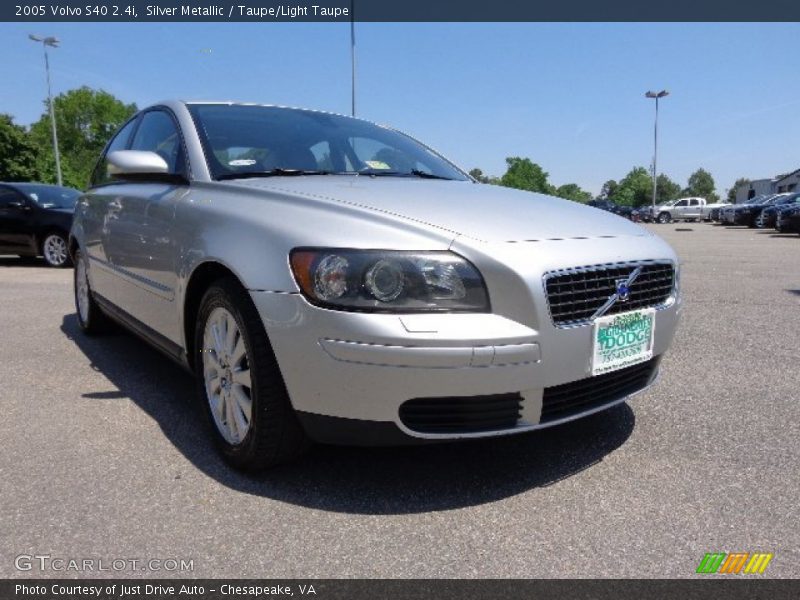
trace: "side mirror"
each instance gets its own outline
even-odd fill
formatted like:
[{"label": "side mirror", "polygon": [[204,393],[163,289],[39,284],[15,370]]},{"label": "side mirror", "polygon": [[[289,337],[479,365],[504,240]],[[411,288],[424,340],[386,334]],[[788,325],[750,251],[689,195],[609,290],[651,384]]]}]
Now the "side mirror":
[{"label": "side mirror", "polygon": [[108,165],[107,167],[109,176],[120,178],[125,178],[128,176],[145,176],[149,175],[160,176],[169,175],[169,168],[166,162],[161,156],[154,152],[148,151],[126,150],[122,150],[109,153],[106,158]]}]

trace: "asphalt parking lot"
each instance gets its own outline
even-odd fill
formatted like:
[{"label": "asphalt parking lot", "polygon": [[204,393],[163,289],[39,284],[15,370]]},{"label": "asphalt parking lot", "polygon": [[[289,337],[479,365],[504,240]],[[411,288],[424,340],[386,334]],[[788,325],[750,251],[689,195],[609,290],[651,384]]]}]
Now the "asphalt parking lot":
[{"label": "asphalt parking lot", "polygon": [[[140,341],[124,333],[89,340],[79,333],[71,297],[71,271],[48,269],[36,262],[0,257],[0,441],[0,576],[351,577],[692,577],[705,552],[774,552],[766,577],[800,577],[800,370],[800,236],[695,223],[648,226],[671,242],[681,256],[684,309],[681,326],[657,387],[614,409],[575,423],[529,435],[469,444],[393,449],[318,447],[302,461],[253,479],[231,471],[215,456],[192,402],[192,382],[186,373]],[[17,571],[14,558],[22,553],[81,559],[193,559],[194,572],[84,573]]]}]

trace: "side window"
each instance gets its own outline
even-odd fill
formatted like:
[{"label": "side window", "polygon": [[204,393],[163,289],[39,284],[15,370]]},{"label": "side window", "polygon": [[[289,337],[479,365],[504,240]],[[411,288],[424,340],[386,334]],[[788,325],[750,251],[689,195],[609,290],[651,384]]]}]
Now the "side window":
[{"label": "side window", "polygon": [[677,207],[683,207],[687,206],[687,201],[685,200],[681,200],[674,205]]},{"label": "side window", "polygon": [[699,206],[699,204],[700,204],[698,199],[691,199],[690,201],[690,205],[693,206]]},{"label": "side window", "polygon": [[13,202],[19,202],[23,199],[13,190],[9,188],[0,187],[0,210],[9,208],[9,204]]},{"label": "side window", "polygon": [[92,173],[90,180],[90,186],[94,186],[109,182],[110,178],[108,175],[107,163],[105,158],[108,153],[113,151],[126,149],[130,138],[135,126],[137,119],[134,119],[129,122],[117,133],[108,146],[105,154],[101,157]]},{"label": "side window", "polygon": [[169,173],[185,173],[182,142],[176,126],[170,115],[160,110],[154,110],[144,114],[135,135],[131,146],[131,150],[138,150],[155,152],[165,160],[169,168]]}]

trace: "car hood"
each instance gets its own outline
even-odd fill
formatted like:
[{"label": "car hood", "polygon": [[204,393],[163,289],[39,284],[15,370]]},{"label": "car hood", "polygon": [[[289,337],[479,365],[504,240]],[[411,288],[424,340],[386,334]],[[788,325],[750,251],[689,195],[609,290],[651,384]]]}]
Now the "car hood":
[{"label": "car hood", "polygon": [[332,175],[328,176],[282,177],[230,181],[226,184],[311,198],[319,201],[342,203],[401,217],[481,241],[502,242],[651,235],[647,230],[627,220],[602,210],[559,198],[492,185],[467,182],[386,177]]}]

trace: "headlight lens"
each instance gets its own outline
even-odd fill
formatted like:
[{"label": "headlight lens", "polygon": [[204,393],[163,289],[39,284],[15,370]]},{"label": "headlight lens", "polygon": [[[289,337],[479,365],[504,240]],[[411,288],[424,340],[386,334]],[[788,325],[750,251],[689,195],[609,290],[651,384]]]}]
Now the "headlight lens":
[{"label": "headlight lens", "polygon": [[324,307],[355,311],[396,312],[460,311],[483,312],[489,311],[489,300],[483,279],[475,267],[465,259],[451,252],[430,252],[297,248],[290,253],[290,263],[295,279],[306,298],[313,303]]}]

